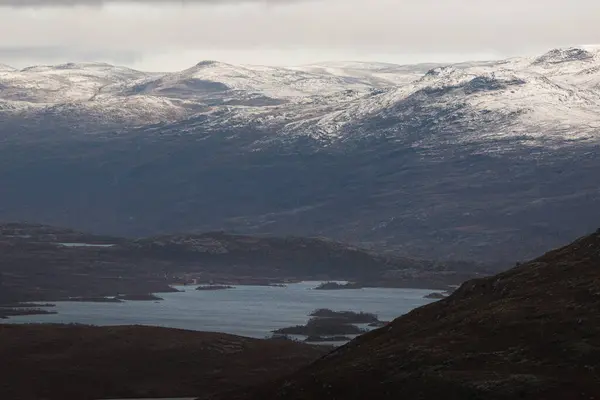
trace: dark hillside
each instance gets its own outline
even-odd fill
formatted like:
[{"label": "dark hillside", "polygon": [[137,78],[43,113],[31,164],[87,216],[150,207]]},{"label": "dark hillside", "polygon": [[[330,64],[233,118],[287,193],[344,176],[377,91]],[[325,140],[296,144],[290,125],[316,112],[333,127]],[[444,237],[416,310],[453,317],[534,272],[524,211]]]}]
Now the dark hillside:
[{"label": "dark hillside", "polygon": [[448,298],[416,310],[395,320],[388,326],[364,335],[301,371],[256,393],[227,397],[251,399],[441,399],[597,399],[600,395],[600,235],[600,231],[494,277],[469,281]]},{"label": "dark hillside", "polygon": [[270,341],[245,338],[223,334],[137,326],[107,327],[95,327],[75,325],[0,325],[0,398],[19,400],[76,400],[122,397],[177,397],[192,396],[196,393],[213,394],[229,389],[263,382],[275,376],[280,376],[310,362],[326,352],[327,348],[310,346],[286,341]]}]

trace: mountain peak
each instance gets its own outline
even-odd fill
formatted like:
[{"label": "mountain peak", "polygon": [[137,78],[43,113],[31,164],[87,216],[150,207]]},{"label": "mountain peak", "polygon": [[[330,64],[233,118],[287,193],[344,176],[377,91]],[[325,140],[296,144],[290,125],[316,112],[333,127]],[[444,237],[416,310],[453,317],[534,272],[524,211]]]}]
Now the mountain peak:
[{"label": "mountain peak", "polygon": [[562,50],[561,48],[554,49],[535,59],[533,63],[534,65],[555,64],[559,64],[569,62],[581,61],[590,60],[594,58],[594,52],[579,47],[563,48]]},{"label": "mountain peak", "polygon": [[67,63],[61,64],[55,66],[56,69],[75,69],[96,68],[114,68],[114,66],[110,64],[101,62],[86,62],[78,63],[71,62]]},{"label": "mountain peak", "polygon": [[457,71],[455,67],[449,66],[443,66],[441,67],[437,67],[429,70],[425,75],[427,77],[439,77],[448,76],[453,74]]},{"label": "mountain peak", "polygon": [[50,71],[73,70],[102,70],[102,71],[115,69],[119,68],[111,64],[100,62],[70,62],[66,63],[53,65],[36,65],[23,68],[22,71],[27,72],[45,72]]},{"label": "mountain peak", "polygon": [[214,60],[204,60],[199,62],[196,65],[196,67],[215,67],[223,64],[218,61]]},{"label": "mountain peak", "polygon": [[8,65],[4,64],[0,64],[0,72],[13,71],[17,70],[16,69]]}]

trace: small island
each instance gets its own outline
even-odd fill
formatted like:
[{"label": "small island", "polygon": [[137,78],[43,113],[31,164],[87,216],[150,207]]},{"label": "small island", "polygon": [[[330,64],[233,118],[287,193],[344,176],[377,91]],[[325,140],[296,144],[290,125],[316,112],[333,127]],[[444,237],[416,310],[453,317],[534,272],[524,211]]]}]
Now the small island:
[{"label": "small island", "polygon": [[308,343],[329,342],[347,342],[353,339],[347,336],[309,336],[303,341]]},{"label": "small island", "polygon": [[364,324],[375,323],[379,322],[378,315],[371,313],[360,312],[346,311],[334,311],[329,309],[321,308],[323,309],[318,309],[312,312],[309,316],[314,317],[340,320],[346,323],[359,324]]},{"label": "small island", "polygon": [[134,301],[155,301],[164,300],[164,299],[153,294],[123,294],[116,297],[121,300]]},{"label": "small island", "polygon": [[300,325],[278,329],[272,332],[277,334],[310,336],[323,336],[357,334],[361,334],[367,331],[344,321],[319,318],[311,318],[306,325]]},{"label": "small island", "polygon": [[[305,325],[299,325],[278,329],[273,331],[273,337],[290,337],[287,335],[294,335],[305,336],[304,342],[347,342],[353,339],[347,335],[359,335],[367,332],[374,328],[386,325],[388,322],[379,320],[377,315],[373,313],[348,311],[335,311],[325,308],[321,308],[313,311],[308,315],[311,317]],[[360,324],[369,326],[367,328],[359,327]]]},{"label": "small island", "polygon": [[234,286],[226,285],[202,285],[204,286],[199,286],[194,290],[205,291],[210,291],[223,290],[234,289]]},{"label": "small island", "polygon": [[287,286],[286,284],[278,283],[272,283],[265,286],[271,287],[275,287],[286,288]]},{"label": "small island", "polygon": [[119,303],[124,302],[120,299],[115,297],[72,297],[68,298],[63,301],[76,302],[84,302],[105,303]]},{"label": "small island", "polygon": [[343,335],[357,335],[367,332],[367,330],[359,327],[355,324],[374,324],[380,322],[376,314],[371,313],[347,311],[335,311],[325,308],[315,310],[310,314],[310,318],[306,325],[299,325],[275,330],[274,333],[284,335],[298,335],[307,336],[307,338],[326,337],[338,337],[338,340],[331,341],[342,341],[347,339],[339,339]]},{"label": "small island", "polygon": [[448,297],[448,295],[444,293],[438,292],[434,292],[424,296],[424,298],[431,299],[443,299],[447,297]]},{"label": "small island", "polygon": [[332,290],[355,289],[363,289],[361,288],[365,287],[358,283],[354,282],[341,283],[335,282],[324,282],[319,285],[312,290]]}]

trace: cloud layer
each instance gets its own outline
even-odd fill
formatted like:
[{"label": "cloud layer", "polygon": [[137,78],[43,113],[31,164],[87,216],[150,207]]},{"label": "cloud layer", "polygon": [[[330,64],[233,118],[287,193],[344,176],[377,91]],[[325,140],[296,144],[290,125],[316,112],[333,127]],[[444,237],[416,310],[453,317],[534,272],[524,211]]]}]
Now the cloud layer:
[{"label": "cloud layer", "polygon": [[282,5],[304,0],[0,0],[0,6],[11,7],[29,7],[42,8],[47,7],[86,6],[100,7],[109,4],[127,4],[154,4],[173,5],[200,4],[213,5],[239,3],[260,3],[272,5]]},{"label": "cloud layer", "polygon": [[600,0],[279,0],[159,0],[115,1],[87,0],[0,0],[0,5],[7,6],[0,13],[0,48],[31,49],[9,57],[0,53],[0,63],[16,63],[44,61],[52,51],[52,60],[79,61],[82,56],[96,54],[107,62],[135,59],[138,67],[153,69],[178,69],[205,58],[244,63],[283,64],[342,59],[377,60],[395,62],[438,61],[453,61],[476,57],[521,55],[544,51],[553,47],[600,42],[597,19],[600,14]]}]

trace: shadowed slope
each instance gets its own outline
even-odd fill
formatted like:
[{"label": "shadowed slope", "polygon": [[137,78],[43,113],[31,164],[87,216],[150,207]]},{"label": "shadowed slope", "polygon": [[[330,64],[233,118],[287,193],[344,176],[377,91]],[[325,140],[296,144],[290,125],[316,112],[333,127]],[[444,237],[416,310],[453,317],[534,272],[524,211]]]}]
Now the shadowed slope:
[{"label": "shadowed slope", "polygon": [[239,398],[266,399],[438,399],[593,399],[600,395],[600,292],[600,230],[571,244],[497,276],[467,282],[449,298],[421,308],[395,320],[388,326],[363,336],[297,373],[250,396],[239,395]]}]

